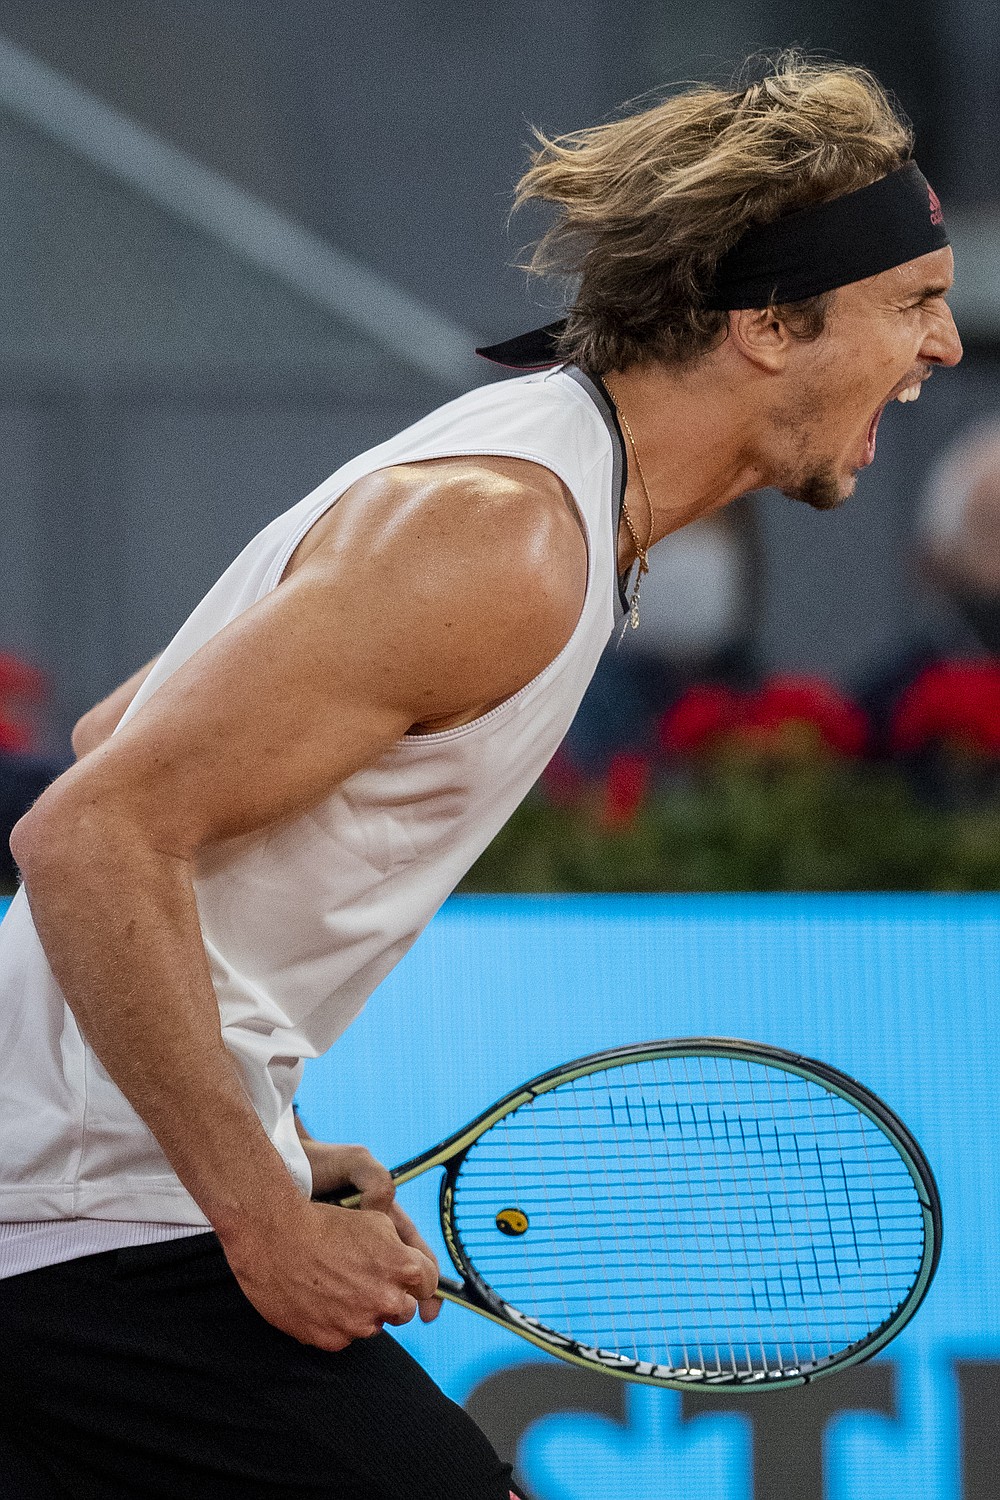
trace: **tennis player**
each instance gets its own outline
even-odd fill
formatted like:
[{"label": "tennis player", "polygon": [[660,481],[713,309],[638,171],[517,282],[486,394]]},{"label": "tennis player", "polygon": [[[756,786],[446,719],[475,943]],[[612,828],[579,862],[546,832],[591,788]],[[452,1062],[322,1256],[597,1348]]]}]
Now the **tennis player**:
[{"label": "tennis player", "polygon": [[[534,373],[480,387],[349,463],[257,536],[218,581],[156,661],[81,720],[73,741],[80,757],[16,827],[11,844],[25,881],[0,931],[0,1269],[2,1492],[9,1497],[340,1497],[344,1500],[506,1500],[510,1471],[382,1327],[434,1315],[435,1259],[394,1199],[388,1173],[361,1148],[317,1144],[296,1127],[292,1104],[305,1060],[329,1049],[528,790],[560,743],[616,622],[641,621],[640,580],[656,540],[766,484],[821,510],[841,504],[874,456],[880,414],[962,353],[947,301],[953,266],[939,203],[911,158],[912,137],[874,80],[860,71],[784,56],[756,84],[731,92],[696,87],[618,121],[539,145],[518,197],[555,206],[534,267],[580,278],[566,321],[486,352]],[[360,1212],[310,1198],[341,1184],[362,1190]]]}]

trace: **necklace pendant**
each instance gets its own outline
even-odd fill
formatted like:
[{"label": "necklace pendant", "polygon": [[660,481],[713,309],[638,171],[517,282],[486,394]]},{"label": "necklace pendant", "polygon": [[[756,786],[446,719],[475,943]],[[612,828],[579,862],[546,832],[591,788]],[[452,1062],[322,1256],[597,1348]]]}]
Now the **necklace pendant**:
[{"label": "necklace pendant", "polygon": [[638,597],[634,596],[631,602],[630,609],[630,625],[633,630],[637,629],[639,625],[639,604]]}]

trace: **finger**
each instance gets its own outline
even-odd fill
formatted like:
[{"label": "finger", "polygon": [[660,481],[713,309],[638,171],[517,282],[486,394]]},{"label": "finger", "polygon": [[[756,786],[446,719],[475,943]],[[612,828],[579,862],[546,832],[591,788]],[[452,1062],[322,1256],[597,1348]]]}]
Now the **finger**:
[{"label": "finger", "polygon": [[418,1306],[417,1299],[411,1296],[403,1295],[398,1301],[393,1311],[385,1316],[384,1321],[394,1326],[401,1326],[412,1321],[417,1312]]},{"label": "finger", "polygon": [[438,1266],[437,1258],[431,1248],[422,1236],[413,1221],[397,1203],[393,1202],[388,1210],[388,1214],[394,1225],[399,1238],[407,1245],[419,1251]]},{"label": "finger", "polygon": [[421,1300],[418,1305],[420,1320],[425,1324],[433,1321],[439,1316],[444,1304],[442,1299],[436,1295],[428,1299]]},{"label": "finger", "polygon": [[388,1212],[395,1196],[395,1185],[387,1168],[379,1162],[364,1148],[358,1147],[353,1150],[348,1162],[348,1169],[351,1181],[358,1190],[360,1195],[358,1206],[363,1209]]},{"label": "finger", "polygon": [[363,1147],[355,1145],[338,1145],[309,1141],[304,1144],[312,1175],[314,1197],[336,1194],[340,1199],[358,1196],[352,1206],[386,1211],[395,1191],[390,1172]]},{"label": "finger", "polygon": [[327,1352],[337,1353],[348,1347],[352,1337],[346,1337],[339,1333],[331,1333],[323,1332],[299,1337],[299,1342],[313,1345]]},{"label": "finger", "polygon": [[436,1261],[417,1249],[412,1249],[407,1264],[399,1278],[400,1284],[412,1291],[418,1301],[428,1300],[432,1297],[438,1285],[439,1273]]}]

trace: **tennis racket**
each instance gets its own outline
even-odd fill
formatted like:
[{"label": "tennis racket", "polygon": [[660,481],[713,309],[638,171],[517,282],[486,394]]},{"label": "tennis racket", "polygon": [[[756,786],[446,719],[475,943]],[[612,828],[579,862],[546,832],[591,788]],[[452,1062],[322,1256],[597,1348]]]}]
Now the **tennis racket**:
[{"label": "tennis racket", "polygon": [[802,1384],[872,1356],[900,1331],[919,1307],[936,1269],[941,1245],[940,1201],[929,1164],[905,1125],[870,1091],[832,1067],[774,1048],[726,1038],[646,1043],[597,1053],[543,1074],[504,1097],[452,1137],[392,1172],[397,1185],[441,1166],[440,1219],[447,1250],[462,1281],[441,1278],[439,1294],[516,1332],[558,1358],[630,1380],[683,1389],[775,1389]]}]

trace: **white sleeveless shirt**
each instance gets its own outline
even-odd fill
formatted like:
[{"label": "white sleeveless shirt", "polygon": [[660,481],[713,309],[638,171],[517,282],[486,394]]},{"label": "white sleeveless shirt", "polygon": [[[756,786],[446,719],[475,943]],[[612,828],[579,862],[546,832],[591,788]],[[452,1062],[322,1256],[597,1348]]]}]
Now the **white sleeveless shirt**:
[{"label": "white sleeveless shirt", "polygon": [[[194,887],[226,1044],[239,1063],[255,1110],[304,1194],[311,1180],[290,1107],[306,1060],[330,1048],[539,777],[570,724],[614,625],[622,594],[616,576],[616,529],[625,480],[625,455],[613,410],[602,388],[572,366],[479,387],[352,461],[257,535],[200,603],[165,650],[122,719],[126,722],[199,647],[277,585],[300,539],[346,489],[364,476],[391,465],[461,455],[499,455],[530,460],[555,472],[575,499],[588,543],[588,576],[582,613],[566,647],[531,683],[474,722],[444,732],[406,736],[309,812],[280,825],[206,849],[196,861]],[[97,1248],[183,1233],[208,1222],[170,1167],[154,1137],[91,1051],[48,966],[22,889],[0,927],[0,1218],[11,1236],[17,1222],[37,1240],[51,1222],[49,1261],[67,1257],[55,1247],[63,1220],[109,1221]],[[46,1264],[46,1251],[34,1250],[31,1264]]]}]

